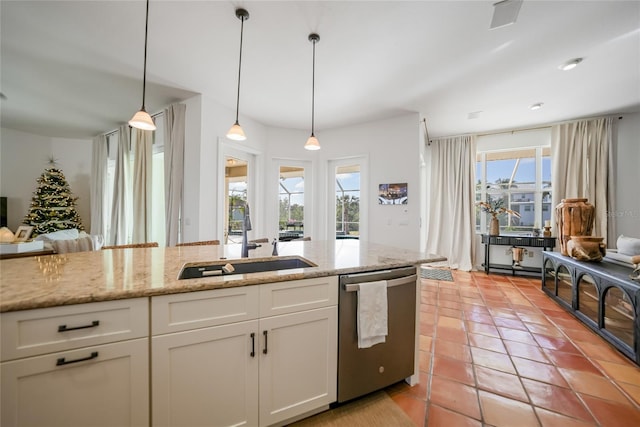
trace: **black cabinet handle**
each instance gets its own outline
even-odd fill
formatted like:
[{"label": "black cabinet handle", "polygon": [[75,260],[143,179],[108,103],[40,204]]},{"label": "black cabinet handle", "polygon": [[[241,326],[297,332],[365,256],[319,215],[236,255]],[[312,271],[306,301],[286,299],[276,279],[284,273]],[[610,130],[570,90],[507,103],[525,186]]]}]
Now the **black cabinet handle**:
[{"label": "black cabinet handle", "polygon": [[251,339],[251,347],[252,349],[250,355],[251,357],[255,357],[255,333],[252,332],[250,335]]},{"label": "black cabinet handle", "polygon": [[267,347],[268,331],[266,330],[263,331],[264,341],[264,345],[263,354],[267,354],[268,350],[267,349],[268,345]]},{"label": "black cabinet handle", "polygon": [[94,320],[88,325],[79,326],[75,327],[67,327],[67,325],[59,325],[58,328],[58,332],[65,332],[69,331],[82,329],[91,328],[99,326],[100,322],[99,320]]},{"label": "black cabinet handle", "polygon": [[97,358],[98,356],[98,352],[92,352],[90,356],[82,358],[67,361],[64,357],[60,358],[57,359],[57,361],[56,366],[60,366],[65,365],[86,361]]}]

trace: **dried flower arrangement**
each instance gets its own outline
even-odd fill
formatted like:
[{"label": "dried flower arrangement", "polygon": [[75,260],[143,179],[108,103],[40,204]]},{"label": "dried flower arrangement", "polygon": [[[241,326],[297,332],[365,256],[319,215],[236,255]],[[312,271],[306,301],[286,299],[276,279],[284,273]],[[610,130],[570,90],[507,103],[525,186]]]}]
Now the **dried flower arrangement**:
[{"label": "dried flower arrangement", "polygon": [[480,201],[475,204],[479,206],[482,211],[490,214],[493,218],[497,218],[498,215],[506,213],[514,216],[520,219],[520,214],[513,210],[504,207],[504,203],[505,199],[501,197],[494,200],[490,195],[487,195],[487,201]]}]

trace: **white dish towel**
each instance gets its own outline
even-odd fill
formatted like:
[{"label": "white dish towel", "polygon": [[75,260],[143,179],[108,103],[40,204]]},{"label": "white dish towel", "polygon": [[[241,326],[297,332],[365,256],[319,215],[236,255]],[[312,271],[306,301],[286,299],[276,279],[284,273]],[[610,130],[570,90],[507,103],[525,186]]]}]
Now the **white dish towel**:
[{"label": "white dish towel", "polygon": [[385,342],[388,331],[387,281],[381,281],[359,283],[357,311],[358,348],[368,348],[374,345]]}]

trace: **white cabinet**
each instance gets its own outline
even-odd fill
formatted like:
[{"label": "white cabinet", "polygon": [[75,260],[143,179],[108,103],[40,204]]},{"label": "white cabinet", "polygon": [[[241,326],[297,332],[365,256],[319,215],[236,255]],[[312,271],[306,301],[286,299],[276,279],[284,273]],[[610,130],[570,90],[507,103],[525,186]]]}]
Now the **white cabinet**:
[{"label": "white cabinet", "polygon": [[1,414],[1,426],[149,426],[148,321],[148,299],[134,299],[2,313]]},{"label": "white cabinet", "polygon": [[337,340],[337,277],[320,278],[157,297],[152,297],[152,406],[154,426],[228,426],[233,425],[268,426],[321,408],[336,400]]},{"label": "white cabinet", "polygon": [[258,328],[257,320],[152,337],[153,363],[152,367],[153,407],[153,426],[226,426],[237,425],[254,426],[258,425],[258,390],[257,386],[258,366],[258,358],[256,354],[252,357],[251,333],[255,334]]},{"label": "white cabinet", "polygon": [[260,319],[260,329],[263,340],[262,347],[267,353],[260,352],[259,386],[260,390],[260,426],[268,426],[323,407],[335,401],[337,393],[337,306],[334,306],[285,315]]},{"label": "white cabinet", "polygon": [[154,426],[225,426],[229,425],[248,426],[258,424],[258,392],[256,380],[258,374],[257,341],[259,306],[259,286],[249,286],[155,297],[151,299],[152,315],[152,417]]}]

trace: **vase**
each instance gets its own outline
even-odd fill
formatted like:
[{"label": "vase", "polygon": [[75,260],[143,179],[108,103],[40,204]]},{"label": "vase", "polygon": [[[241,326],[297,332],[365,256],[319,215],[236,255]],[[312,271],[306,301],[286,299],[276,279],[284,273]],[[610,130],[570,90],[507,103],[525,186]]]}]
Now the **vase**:
[{"label": "vase", "polygon": [[493,216],[490,221],[489,234],[491,236],[498,236],[500,233],[500,229],[498,217]]},{"label": "vase", "polygon": [[606,254],[606,247],[603,237],[581,236],[571,236],[571,239],[567,243],[567,249],[569,256],[580,261],[601,261]]},{"label": "vase", "polygon": [[526,249],[521,247],[517,247],[513,246],[511,250],[512,254],[512,266],[515,267],[521,267],[521,262],[523,261],[525,252],[526,252]]},{"label": "vase", "polygon": [[573,199],[562,199],[560,204],[555,207],[555,217],[558,237],[560,242],[561,253],[566,256],[570,255],[566,246],[572,236],[590,236],[592,232],[595,215],[595,208],[592,204],[588,203],[586,198],[577,198]]}]

